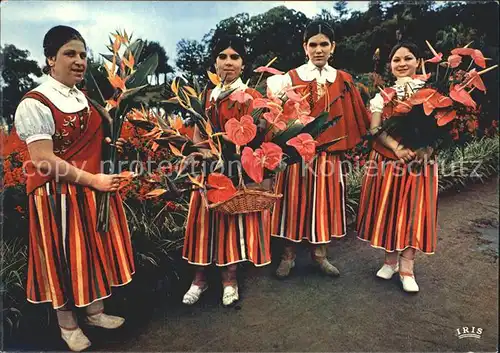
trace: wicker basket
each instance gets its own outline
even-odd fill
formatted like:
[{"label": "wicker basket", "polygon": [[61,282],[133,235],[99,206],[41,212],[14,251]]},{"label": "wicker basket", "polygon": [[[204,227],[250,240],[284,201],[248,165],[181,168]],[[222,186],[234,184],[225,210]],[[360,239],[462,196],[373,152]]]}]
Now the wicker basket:
[{"label": "wicker basket", "polygon": [[258,212],[271,208],[282,195],[273,193],[268,190],[242,188],[228,200],[218,203],[210,204],[209,208],[217,212],[231,215]]}]

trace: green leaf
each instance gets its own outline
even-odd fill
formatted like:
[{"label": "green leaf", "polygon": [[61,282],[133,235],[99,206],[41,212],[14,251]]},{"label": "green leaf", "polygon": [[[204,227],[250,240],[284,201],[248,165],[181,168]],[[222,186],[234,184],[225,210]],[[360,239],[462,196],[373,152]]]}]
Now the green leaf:
[{"label": "green leaf", "polygon": [[273,138],[271,142],[275,143],[281,147],[286,146],[286,142],[300,133],[304,127],[302,124],[294,124],[284,131]]},{"label": "green leaf", "polygon": [[157,53],[153,53],[143,62],[139,65],[136,71],[127,79],[126,84],[127,89],[132,88],[138,87],[148,83],[147,80],[148,76],[154,73],[158,65],[158,57]]},{"label": "green leaf", "polygon": [[139,39],[130,44],[130,45],[125,51],[124,53],[124,57],[128,59],[130,51],[132,53],[135,62],[138,63],[144,47],[144,42],[140,39]]},{"label": "green leaf", "polygon": [[[108,61],[112,63],[114,55],[110,54],[104,54],[100,53],[101,56]],[[121,62],[121,60],[119,56],[116,56],[116,65],[119,66]]]},{"label": "green leaf", "polygon": [[234,87],[233,89],[223,92],[218,96],[217,101],[221,101],[227,97],[237,89],[235,88]]},{"label": "green leaf", "polygon": [[330,120],[329,119],[328,112],[323,112],[314,120],[308,124],[302,129],[301,133],[308,133],[314,138],[318,137],[320,134],[337,123],[342,116],[337,116]]},{"label": "green leaf", "polygon": [[190,103],[193,109],[199,114],[203,116],[205,112],[204,113],[204,108],[201,101],[197,98],[195,97],[189,96]]},{"label": "green leaf", "polygon": [[92,69],[88,69],[85,74],[85,78],[87,91],[90,98],[94,100],[101,105],[105,107],[106,103],[101,91],[92,73]]}]

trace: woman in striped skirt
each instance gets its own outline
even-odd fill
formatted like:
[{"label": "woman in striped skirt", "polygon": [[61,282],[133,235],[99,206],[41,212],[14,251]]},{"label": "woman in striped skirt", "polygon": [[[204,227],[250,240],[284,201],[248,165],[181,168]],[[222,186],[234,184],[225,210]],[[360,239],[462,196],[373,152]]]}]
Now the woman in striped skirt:
[{"label": "woman in striped skirt", "polygon": [[57,26],[47,32],[43,44],[47,65],[43,72],[49,74],[45,82],[24,96],[16,111],[15,118],[15,128],[20,139],[26,142],[30,158],[24,165],[27,176],[27,189],[29,200],[29,222],[30,226],[27,291],[27,300],[33,303],[50,303],[56,311],[62,337],[72,351],[80,351],[90,346],[90,342],[79,327],[74,310],[75,307],[86,307],[86,324],[112,329],[122,326],[124,318],[104,314],[103,299],[111,296],[111,287],[124,285],[131,281],[134,267],[130,236],[121,200],[118,194],[111,194],[110,231],[105,233],[96,231],[96,191],[117,192],[120,176],[100,174],[103,136],[102,116],[75,85],[82,80],[86,67],[86,44],[80,33],[71,27]]},{"label": "woman in striped skirt", "polygon": [[[205,275],[205,268],[213,263],[221,267],[223,290],[222,304],[226,306],[230,305],[239,299],[238,286],[236,279],[237,264],[244,261],[250,261],[256,266],[263,266],[270,263],[270,210],[266,211],[235,215],[229,215],[209,210],[199,191],[194,191],[191,196],[183,252],[183,257],[191,264],[196,266],[195,277],[189,289],[184,296],[183,303],[191,305],[197,302],[202,294],[208,287]],[[233,90],[242,90],[256,98],[261,96],[258,92],[247,87],[241,79],[240,75],[245,63],[245,51],[243,39],[236,36],[226,36],[219,41],[214,50],[213,54],[217,73],[224,83],[207,92],[207,100],[206,105],[207,113],[216,131],[222,131],[225,124],[229,119],[234,118],[238,119],[248,113],[246,107],[237,102],[229,100],[228,96],[218,98],[224,91]],[[199,131],[196,127],[195,132],[195,142],[203,141]]]},{"label": "woman in striped skirt", "polygon": [[283,194],[283,198],[276,203],[272,218],[272,235],[286,240],[282,259],[275,274],[280,278],[287,277],[295,264],[295,244],[306,242],[311,245],[311,254],[313,259],[323,273],[333,276],[339,276],[339,270],[327,260],[327,247],[332,238],[340,238],[346,234],[345,197],[345,180],[342,164],[345,151],[352,148],[361,141],[361,136],[365,134],[369,124],[366,110],[360,95],[349,74],[331,67],[328,63],[335,49],[334,32],[327,24],[321,21],[314,21],[305,29],[303,46],[308,62],[284,75],[270,77],[267,81],[268,88],[277,96],[282,95],[287,87],[302,86],[307,94],[312,116],[319,116],[322,112],[327,111],[331,119],[340,116],[338,123],[325,131],[317,138],[318,147],[340,137],[347,137],[318,155],[309,164],[299,163],[288,166],[286,170],[277,176],[276,191]]},{"label": "woman in striped skirt", "polygon": [[[431,147],[415,151],[408,139],[393,133],[382,132],[374,142],[363,181],[357,224],[358,238],[370,242],[373,247],[385,249],[385,263],[376,275],[381,278],[390,279],[398,270],[405,292],[418,292],[419,288],[416,282],[413,270],[416,249],[428,254],[434,253],[436,244],[438,177],[437,163],[431,157],[432,151]],[[421,60],[421,55],[416,45],[412,43],[400,43],[392,49],[389,58],[392,72],[396,79],[394,87],[399,100],[403,100],[422,87],[425,83],[418,79],[412,79]],[[381,95],[377,94],[369,103],[372,114],[371,129],[375,132],[381,124],[384,101]],[[418,168],[412,168],[411,164],[418,164]],[[433,133],[430,129],[427,133]]]}]

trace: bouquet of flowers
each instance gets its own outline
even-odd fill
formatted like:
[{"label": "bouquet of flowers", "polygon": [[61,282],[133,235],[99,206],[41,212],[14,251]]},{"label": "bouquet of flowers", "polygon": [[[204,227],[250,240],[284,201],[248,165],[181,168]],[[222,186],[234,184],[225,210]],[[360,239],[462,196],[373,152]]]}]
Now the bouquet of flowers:
[{"label": "bouquet of flowers", "polygon": [[[275,96],[269,89],[263,98],[256,98],[242,90],[228,90],[220,94],[217,100],[229,99],[229,107],[238,112],[237,116],[226,121],[222,130],[218,129],[208,115],[221,113],[217,110],[217,102],[212,102],[212,109],[205,109],[207,89],[200,90],[196,81],[192,87],[182,78],[175,78],[170,86],[174,97],[167,101],[180,106],[188,118],[183,120],[180,116],[171,114],[163,119],[159,119],[150,129],[148,135],[159,145],[168,149],[177,159],[175,180],[187,183],[189,187],[181,190],[199,189],[207,207],[223,213],[234,214],[260,211],[271,207],[282,195],[273,193],[265,183],[265,179],[269,179],[290,164],[300,162],[302,158],[307,163],[311,161],[317,153],[339,141],[340,138],[318,147],[315,140],[317,136],[337,122],[339,118],[329,119],[327,111],[312,118],[307,96],[300,93],[300,86],[286,88]],[[182,131],[184,127],[186,119],[197,127],[203,140],[197,141]],[[273,74],[283,74],[277,70],[269,67],[273,60],[267,65],[254,70],[262,75],[266,72]],[[224,84],[217,75],[209,72],[209,79],[216,85]],[[132,123],[145,125],[144,121],[128,120]]]},{"label": "bouquet of flowers", "polygon": [[[154,72],[158,64],[158,55],[154,53],[138,64],[144,43],[141,39],[131,42],[132,35],[128,35],[126,31],[111,33],[110,42],[108,48],[111,54],[100,54],[110,63],[104,65],[107,75],[106,77],[96,66],[90,66],[86,72],[85,81],[85,89],[91,102],[95,105],[100,112],[109,122],[107,135],[112,139],[105,153],[104,173],[111,174],[117,173],[117,151],[115,143],[120,136],[124,118],[141,100],[146,93],[147,83],[147,77]],[[102,193],[98,200],[98,212],[97,229],[101,231],[109,231],[109,211],[110,193]],[[111,92],[105,100],[105,92]]]},{"label": "bouquet of flowers", "polygon": [[[455,120],[466,115],[478,107],[471,94],[475,89],[486,93],[486,88],[480,76],[497,67],[497,65],[486,67],[486,60],[481,52],[477,49],[469,48],[470,43],[464,47],[453,49],[447,59],[443,61],[443,54],[437,52],[428,41],[425,41],[434,57],[422,62],[422,73],[414,76],[408,80],[417,79],[425,82],[422,88],[414,91],[409,84],[405,86],[406,93],[404,99],[398,99],[395,88],[379,88],[384,101],[383,120],[381,131],[394,132],[403,138],[408,147],[416,149],[430,147],[436,147],[443,139],[444,134],[448,130],[443,128]],[[427,73],[426,63],[436,64],[435,74]],[[469,61],[466,69],[461,68],[462,64]],[[474,65],[482,69],[478,72]]]}]

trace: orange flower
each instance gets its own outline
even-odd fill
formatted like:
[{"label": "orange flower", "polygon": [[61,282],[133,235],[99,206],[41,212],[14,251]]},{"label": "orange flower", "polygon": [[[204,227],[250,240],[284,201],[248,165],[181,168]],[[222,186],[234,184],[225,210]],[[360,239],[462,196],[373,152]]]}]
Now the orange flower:
[{"label": "orange flower", "polygon": [[222,174],[218,173],[213,173],[208,176],[207,184],[210,188],[207,192],[207,196],[208,200],[212,203],[224,202],[234,195],[237,191],[232,182],[228,177]]},{"label": "orange flower", "polygon": [[177,131],[178,131],[184,126],[183,124],[183,120],[179,116],[176,116],[172,117],[168,117],[169,124],[171,128]]},{"label": "orange flower", "polygon": [[316,146],[317,142],[313,139],[311,135],[306,133],[302,133],[289,140],[286,144],[295,148],[299,154],[307,162],[311,162],[315,154]]},{"label": "orange flower", "polygon": [[131,52],[130,51],[128,59],[124,57],[122,58],[122,62],[129,68],[132,70],[134,66],[135,62],[134,56],[133,56]]},{"label": "orange flower", "polygon": [[245,115],[240,118],[239,122],[236,118],[232,118],[226,122],[225,126],[225,130],[229,139],[236,145],[241,146],[246,144],[253,140],[256,135],[257,130],[257,126],[254,124],[253,119],[250,115]]},{"label": "orange flower", "polygon": [[221,83],[222,82],[220,77],[216,74],[209,71],[207,71],[208,76],[210,81],[216,86],[220,85]]},{"label": "orange flower", "polygon": [[113,52],[116,53],[117,53],[120,48],[121,44],[121,41],[119,36],[115,36],[115,39],[113,43]]},{"label": "orange flower", "polygon": [[108,79],[111,84],[114,88],[119,88],[122,92],[126,90],[125,83],[125,82],[121,77],[117,75],[112,75],[114,76],[108,76]]}]

